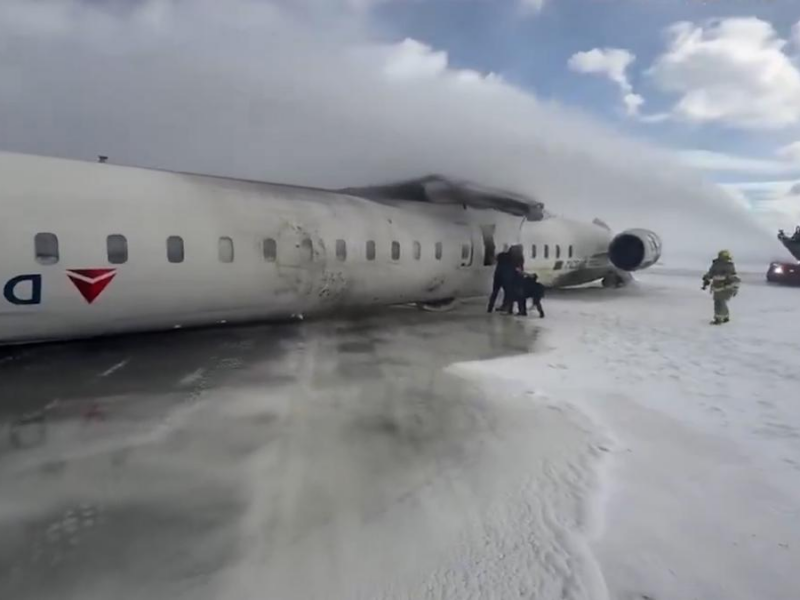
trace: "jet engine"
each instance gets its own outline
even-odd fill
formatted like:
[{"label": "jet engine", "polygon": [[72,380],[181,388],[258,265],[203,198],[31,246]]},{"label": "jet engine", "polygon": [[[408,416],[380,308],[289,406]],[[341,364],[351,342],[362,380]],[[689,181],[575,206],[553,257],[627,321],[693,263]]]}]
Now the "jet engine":
[{"label": "jet engine", "polygon": [[610,243],[608,254],[610,262],[618,269],[622,271],[630,272],[647,268],[653,265],[659,260],[662,250],[662,242],[658,235],[651,231],[643,229],[630,229],[616,235]]}]

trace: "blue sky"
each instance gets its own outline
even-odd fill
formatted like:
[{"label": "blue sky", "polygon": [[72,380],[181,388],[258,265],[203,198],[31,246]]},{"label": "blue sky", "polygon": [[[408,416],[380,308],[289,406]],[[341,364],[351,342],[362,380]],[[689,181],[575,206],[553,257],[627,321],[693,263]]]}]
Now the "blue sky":
[{"label": "blue sky", "polygon": [[[649,114],[668,112],[682,94],[664,92],[647,72],[654,62],[667,51],[669,26],[684,20],[708,31],[714,21],[736,18],[757,18],[772,27],[777,37],[787,41],[784,52],[797,66],[800,47],[791,45],[792,29],[800,20],[800,2],[776,0],[772,2],[749,0],[704,1],[678,0],[548,0],[539,13],[523,15],[518,0],[395,0],[378,5],[373,16],[387,34],[399,38],[410,37],[448,53],[451,66],[496,72],[516,85],[533,91],[538,97],[577,106],[631,134],[677,150],[700,150],[766,161],[779,161],[778,150],[800,139],[800,119],[777,126],[743,126],[734,118],[703,120],[672,119],[650,124],[625,115],[617,86],[607,77],[577,72],[568,68],[568,61],[575,53],[608,48],[624,49],[636,56],[626,75],[634,91],[645,99],[643,112]],[[760,165],[751,172],[743,168],[709,169],[712,178],[720,182],[774,180],[781,165]],[[800,177],[800,161],[795,173],[787,166],[782,176]]]}]

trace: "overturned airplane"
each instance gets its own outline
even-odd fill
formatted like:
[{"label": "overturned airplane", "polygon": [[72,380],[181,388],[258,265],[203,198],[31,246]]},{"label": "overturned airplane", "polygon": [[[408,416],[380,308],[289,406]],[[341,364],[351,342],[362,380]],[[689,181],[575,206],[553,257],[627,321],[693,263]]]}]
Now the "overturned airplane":
[{"label": "overturned airplane", "polygon": [[353,307],[407,303],[439,308],[457,299],[487,294],[496,252],[519,243],[525,250],[526,266],[550,286],[570,286],[601,280],[609,284],[624,282],[629,273],[653,265],[661,255],[661,240],[649,230],[629,230],[614,236],[602,222],[583,223],[550,215],[541,202],[525,196],[434,176],[389,185],[329,190],[59,159],[0,153],[1,204],[4,217],[0,226],[0,345],[282,318],[293,315],[323,313]]}]

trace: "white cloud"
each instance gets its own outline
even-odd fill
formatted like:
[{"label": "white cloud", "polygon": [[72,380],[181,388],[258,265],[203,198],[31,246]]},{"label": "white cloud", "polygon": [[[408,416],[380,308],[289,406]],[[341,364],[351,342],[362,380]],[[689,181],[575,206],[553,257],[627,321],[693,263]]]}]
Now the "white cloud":
[{"label": "white cloud", "polygon": [[800,166],[800,141],[798,141],[787,145],[781,148],[777,151],[777,155],[780,157],[793,162]]},{"label": "white cloud", "polygon": [[681,161],[688,166],[711,172],[721,173],[730,172],[744,173],[754,175],[783,175],[797,173],[800,177],[800,164],[784,160],[773,160],[739,156],[702,150],[685,150],[677,152]]},{"label": "white cloud", "polygon": [[393,80],[409,80],[431,78],[436,78],[447,72],[449,61],[447,53],[443,51],[435,51],[432,47],[412,39],[407,39],[388,48],[386,55],[383,59],[384,63],[384,72]]},{"label": "white cloud", "polygon": [[623,100],[624,106],[625,104],[627,114],[632,115],[637,115],[641,107],[644,103],[644,99],[640,95],[632,93],[628,93],[624,95]]},{"label": "white cloud", "polygon": [[447,79],[465,83],[478,83],[501,82],[502,78],[492,72],[485,75],[477,71],[466,69],[455,69],[450,66],[447,52],[435,50],[430,46],[413,39],[407,38],[401,42],[381,47],[371,46],[366,49],[366,54],[362,51],[361,58],[366,59],[376,59],[380,61],[382,70],[390,82],[409,83],[435,79]]},{"label": "white cloud", "polygon": [[622,87],[629,88],[626,72],[629,65],[635,60],[635,56],[627,50],[610,48],[602,49],[595,48],[589,51],[577,53],[570,58],[569,63],[570,68],[582,73],[604,74]]},{"label": "white cloud", "polygon": [[520,3],[524,11],[529,14],[537,14],[541,12],[544,8],[546,0],[520,0]]},{"label": "white cloud", "polygon": [[675,24],[668,30],[669,44],[667,51],[656,60],[649,73],[656,85],[664,91],[680,94],[680,98],[672,111],[677,118],[698,122],[716,122],[734,127],[752,129],[778,128],[800,122],[800,72],[784,50],[787,41],[779,38],[770,23],[752,17],[724,19],[701,25],[684,22]]},{"label": "white cloud", "polygon": [[[446,53],[409,39],[397,44],[384,40],[368,20],[351,19],[352,11],[339,0],[337,9],[319,0],[229,0],[223,9],[217,0],[169,3],[170,9],[133,15],[116,4],[63,0],[3,0],[0,4],[0,80],[13,87],[13,93],[0,93],[0,142],[4,149],[91,159],[107,153],[113,162],[320,186],[360,185],[436,172],[537,195],[554,211],[585,219],[601,216],[614,227],[643,226],[662,233],[668,253],[706,253],[737,238],[736,254],[761,253],[771,247],[771,236],[763,236],[750,215],[732,204],[722,192],[676,162],[674,155],[632,140],[580,112],[538,98],[491,75],[453,68]],[[35,25],[53,10],[57,27]],[[17,26],[20,18],[32,24],[26,31]],[[45,14],[26,13],[33,5]]]},{"label": "white cloud", "polygon": [[632,115],[637,115],[644,101],[642,97],[634,93],[628,78],[627,69],[635,60],[635,55],[624,49],[608,48],[602,49],[596,48],[589,51],[576,53],[568,61],[568,67],[579,73],[600,75],[605,76],[618,85],[621,91],[623,103],[625,105],[627,114]]}]

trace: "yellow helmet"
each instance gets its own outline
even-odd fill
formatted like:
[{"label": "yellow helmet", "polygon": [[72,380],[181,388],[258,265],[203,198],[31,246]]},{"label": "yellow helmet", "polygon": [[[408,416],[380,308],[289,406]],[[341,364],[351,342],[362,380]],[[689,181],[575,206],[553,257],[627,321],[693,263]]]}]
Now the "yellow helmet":
[{"label": "yellow helmet", "polygon": [[718,254],[718,258],[724,260],[732,260],[732,256],[729,250],[721,250]]}]

